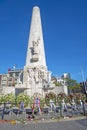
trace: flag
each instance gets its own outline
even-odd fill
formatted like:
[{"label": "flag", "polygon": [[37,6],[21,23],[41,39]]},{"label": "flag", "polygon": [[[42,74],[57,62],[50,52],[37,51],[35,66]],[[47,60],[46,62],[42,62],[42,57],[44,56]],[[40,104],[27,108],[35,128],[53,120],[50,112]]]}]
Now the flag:
[{"label": "flag", "polygon": [[11,71],[11,68],[9,66],[8,71]]}]

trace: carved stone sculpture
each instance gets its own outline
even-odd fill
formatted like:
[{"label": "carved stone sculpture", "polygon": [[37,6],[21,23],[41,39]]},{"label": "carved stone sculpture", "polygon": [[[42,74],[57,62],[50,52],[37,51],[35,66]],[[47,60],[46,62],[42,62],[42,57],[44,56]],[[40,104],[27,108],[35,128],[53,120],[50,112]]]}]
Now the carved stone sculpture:
[{"label": "carved stone sculpture", "polygon": [[33,52],[33,56],[35,54],[38,54],[38,50],[39,40],[41,39],[36,40],[38,41],[32,41],[33,50],[32,54]]}]

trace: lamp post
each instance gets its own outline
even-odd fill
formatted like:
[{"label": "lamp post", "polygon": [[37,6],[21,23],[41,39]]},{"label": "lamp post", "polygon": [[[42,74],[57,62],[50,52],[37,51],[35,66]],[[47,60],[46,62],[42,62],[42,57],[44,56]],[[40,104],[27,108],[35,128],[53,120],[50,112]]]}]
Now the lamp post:
[{"label": "lamp post", "polygon": [[87,100],[87,78],[85,83],[84,81],[84,85],[86,97],[86,102]]},{"label": "lamp post", "polygon": [[[83,78],[83,86],[85,90],[85,94],[86,94],[86,101],[87,101],[87,78],[86,78],[86,81],[85,81],[84,71],[83,71],[83,68],[81,67],[82,78]],[[85,82],[84,81],[85,81]]]}]

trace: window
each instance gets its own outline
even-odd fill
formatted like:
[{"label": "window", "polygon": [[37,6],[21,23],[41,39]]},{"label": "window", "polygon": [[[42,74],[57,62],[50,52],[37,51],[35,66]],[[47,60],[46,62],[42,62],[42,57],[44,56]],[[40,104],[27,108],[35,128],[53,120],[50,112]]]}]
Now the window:
[{"label": "window", "polygon": [[13,73],[9,73],[9,77],[13,77]]},{"label": "window", "polygon": [[12,78],[9,78],[8,81],[12,81]]},{"label": "window", "polygon": [[15,75],[17,78],[19,76],[19,72],[16,72]]}]

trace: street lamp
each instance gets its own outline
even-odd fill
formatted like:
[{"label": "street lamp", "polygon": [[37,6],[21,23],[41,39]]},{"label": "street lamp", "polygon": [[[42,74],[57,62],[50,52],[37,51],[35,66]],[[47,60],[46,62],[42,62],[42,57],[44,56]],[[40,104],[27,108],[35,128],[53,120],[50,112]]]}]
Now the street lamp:
[{"label": "street lamp", "polygon": [[[84,76],[84,71],[83,71],[83,68],[81,67],[82,78],[83,78],[83,86],[85,90],[85,94],[86,94],[86,101],[87,101],[87,78],[86,78],[86,81],[84,80],[85,79],[85,76]],[[85,82],[84,81],[85,81]]]},{"label": "street lamp", "polygon": [[86,102],[87,100],[87,78],[85,83],[84,81],[84,85],[86,97]]}]

